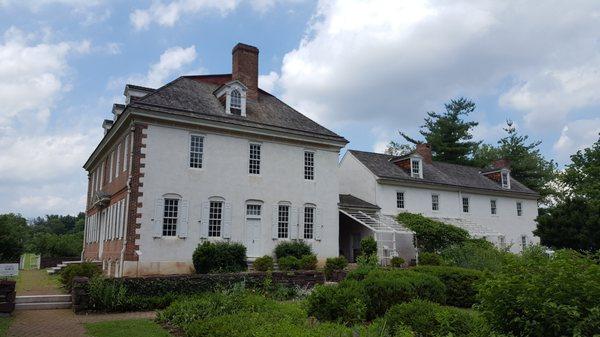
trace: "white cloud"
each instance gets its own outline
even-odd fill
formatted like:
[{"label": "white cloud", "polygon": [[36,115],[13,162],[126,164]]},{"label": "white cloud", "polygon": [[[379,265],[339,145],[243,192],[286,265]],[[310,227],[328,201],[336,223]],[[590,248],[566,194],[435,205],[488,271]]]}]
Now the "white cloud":
[{"label": "white cloud", "polygon": [[146,76],[144,84],[153,87],[157,87],[163,84],[171,76],[179,72],[183,67],[188,65],[194,61],[197,56],[195,47],[193,45],[187,48],[177,47],[169,48],[162,54],[161,54],[159,62],[151,66]]},{"label": "white cloud", "polygon": [[146,9],[136,9],[130,15],[130,20],[135,29],[147,29],[151,23],[154,22],[162,26],[171,27],[179,20],[182,14],[187,14],[213,12],[221,13],[223,16],[237,7],[239,0],[222,0],[218,1],[206,0],[178,0],[165,4],[161,2],[156,2]]},{"label": "white cloud", "polygon": [[68,71],[67,61],[68,57],[75,53],[89,53],[90,45],[89,41],[75,42],[59,42],[55,43],[35,42],[35,34],[27,34],[12,26],[4,34],[3,42],[0,46],[0,104],[0,130],[19,122],[32,124],[45,123],[51,108],[60,94],[68,89],[64,82]]},{"label": "white cloud", "polygon": [[600,53],[595,32],[600,29],[600,8],[595,1],[579,1],[577,6],[561,1],[552,1],[542,6],[534,2],[502,1],[424,1],[375,0],[370,2],[348,0],[321,1],[305,36],[296,48],[285,55],[275,86],[287,102],[319,121],[336,124],[340,120],[361,122],[381,119],[384,124],[414,126],[422,121],[423,112],[434,109],[450,98],[461,95],[473,97],[504,94],[499,102],[501,106],[518,109],[528,126],[544,125],[543,132],[557,131],[572,110],[600,103],[600,91],[594,90],[599,85]]},{"label": "white cloud", "polygon": [[596,118],[592,119],[583,119],[574,121],[569,123],[563,127],[560,137],[554,144],[553,146],[557,159],[567,162],[570,156],[579,150],[590,146],[599,139],[600,127],[600,118]]},{"label": "white cloud", "polygon": [[272,71],[268,73],[270,74],[264,75],[260,75],[258,80],[260,88],[270,93],[272,93],[275,88],[276,82],[279,80],[279,76],[277,72],[273,71]]},{"label": "white cloud", "polygon": [[[215,13],[224,16],[237,8],[244,0],[222,0],[218,1],[208,0],[176,0],[165,3],[161,1],[155,2],[149,7],[145,9],[136,9],[130,13],[130,22],[136,30],[140,30],[147,29],[153,23],[166,27],[172,27],[185,15],[192,15],[199,14],[206,15]],[[253,0],[251,1],[245,1],[250,5],[252,9],[260,13],[264,13],[272,8],[279,3],[292,3],[304,1],[305,0]]]}]

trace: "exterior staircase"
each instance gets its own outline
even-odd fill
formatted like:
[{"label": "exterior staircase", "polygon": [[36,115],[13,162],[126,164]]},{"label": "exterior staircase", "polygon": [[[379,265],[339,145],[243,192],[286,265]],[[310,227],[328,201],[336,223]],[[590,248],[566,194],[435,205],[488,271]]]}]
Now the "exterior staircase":
[{"label": "exterior staircase", "polygon": [[67,309],[72,307],[71,295],[64,294],[62,295],[40,295],[20,296],[16,296],[15,303],[15,310],[33,310],[56,309]]},{"label": "exterior staircase", "polygon": [[47,273],[52,275],[57,273],[61,271],[60,270],[70,264],[78,264],[82,262],[80,261],[63,261],[63,262],[54,267],[47,269]]}]

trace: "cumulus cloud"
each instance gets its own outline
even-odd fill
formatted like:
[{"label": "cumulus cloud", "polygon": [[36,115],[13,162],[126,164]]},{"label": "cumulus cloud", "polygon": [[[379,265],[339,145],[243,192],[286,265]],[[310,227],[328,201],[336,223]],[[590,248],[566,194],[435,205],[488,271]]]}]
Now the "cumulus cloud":
[{"label": "cumulus cloud", "polygon": [[375,120],[390,125],[414,125],[422,121],[423,112],[434,109],[449,98],[461,95],[476,97],[484,95],[501,95],[500,105],[520,112],[528,126],[543,125],[546,132],[559,130],[565,119],[573,109],[586,107],[599,102],[600,92],[597,88],[600,51],[597,47],[596,33],[600,28],[600,9],[595,1],[578,1],[576,5],[560,1],[545,3],[509,1],[411,1],[375,0],[368,3],[356,0],[321,1],[304,37],[297,47],[285,55],[275,84],[285,100],[317,120],[334,124],[341,120],[362,122]]},{"label": "cumulus cloud", "polygon": [[260,75],[258,79],[259,87],[264,90],[270,93],[272,93],[275,88],[276,83],[279,79],[279,76],[277,72],[273,71],[272,71],[268,73],[270,74],[264,75]]},{"label": "cumulus cloud", "polygon": [[64,82],[67,75],[67,60],[70,55],[90,52],[90,41],[74,42],[63,42],[51,43],[34,41],[36,34],[28,34],[14,27],[12,27],[5,31],[0,47],[0,109],[0,130],[5,129],[16,122],[37,123],[45,123],[50,110],[61,93],[68,89]]},{"label": "cumulus cloud", "polygon": [[563,128],[559,139],[554,143],[553,148],[558,159],[564,162],[568,162],[570,156],[579,150],[590,146],[599,139],[600,127],[600,118],[596,118],[592,119],[583,119],[568,123]]}]

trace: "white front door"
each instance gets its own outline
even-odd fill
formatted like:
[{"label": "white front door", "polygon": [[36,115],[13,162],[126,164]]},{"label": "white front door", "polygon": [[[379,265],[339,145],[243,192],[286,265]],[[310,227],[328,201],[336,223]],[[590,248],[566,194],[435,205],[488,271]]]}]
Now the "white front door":
[{"label": "white front door", "polygon": [[261,253],[260,245],[261,231],[261,218],[247,218],[246,222],[247,228],[246,232],[247,236],[246,240],[247,254],[248,257],[259,257]]}]

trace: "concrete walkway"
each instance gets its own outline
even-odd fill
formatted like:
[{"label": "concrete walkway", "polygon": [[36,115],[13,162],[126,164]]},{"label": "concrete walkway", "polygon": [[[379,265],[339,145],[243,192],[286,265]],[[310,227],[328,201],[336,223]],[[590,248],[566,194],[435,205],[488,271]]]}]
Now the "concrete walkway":
[{"label": "concrete walkway", "polygon": [[7,336],[14,337],[20,337],[24,336],[33,337],[75,337],[86,336],[83,324],[86,323],[143,318],[154,319],[156,312],[138,312],[107,314],[76,315],[69,309],[56,309],[52,310],[18,310],[14,312],[14,318],[10,327],[7,332]]}]

